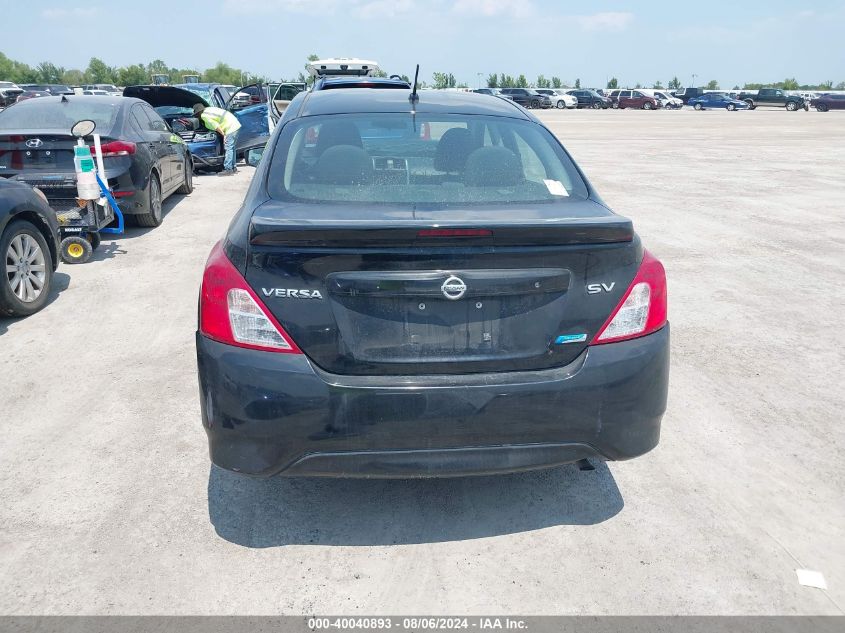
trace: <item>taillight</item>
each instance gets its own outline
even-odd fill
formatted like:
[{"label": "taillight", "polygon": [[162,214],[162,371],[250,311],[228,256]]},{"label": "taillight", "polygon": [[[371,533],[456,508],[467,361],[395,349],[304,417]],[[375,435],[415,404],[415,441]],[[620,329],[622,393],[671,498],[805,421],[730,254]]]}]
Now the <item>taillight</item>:
[{"label": "taillight", "polygon": [[[132,142],[120,141],[112,141],[101,145],[103,157],[107,157],[131,155],[135,154],[136,150],[136,144]],[[90,149],[92,156],[96,155],[94,146],[91,146]]]},{"label": "taillight", "polygon": [[225,254],[220,241],[212,250],[205,267],[200,298],[200,330],[203,335],[222,343],[244,348],[283,353],[302,353],[253,291]]},{"label": "taillight", "polygon": [[643,258],[636,275],[619,304],[591,342],[594,345],[622,341],[647,335],[656,331],[663,327],[667,320],[667,288],[664,268],[660,261],[645,250]]}]

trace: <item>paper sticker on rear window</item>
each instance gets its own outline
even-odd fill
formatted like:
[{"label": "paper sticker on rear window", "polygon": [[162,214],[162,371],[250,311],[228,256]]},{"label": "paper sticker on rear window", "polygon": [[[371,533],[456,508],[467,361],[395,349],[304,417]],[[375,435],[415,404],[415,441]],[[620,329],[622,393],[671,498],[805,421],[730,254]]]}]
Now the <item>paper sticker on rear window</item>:
[{"label": "paper sticker on rear window", "polygon": [[548,190],[552,195],[559,196],[567,196],[569,195],[566,189],[562,183],[558,180],[554,180],[544,179],[543,183],[544,182]]}]

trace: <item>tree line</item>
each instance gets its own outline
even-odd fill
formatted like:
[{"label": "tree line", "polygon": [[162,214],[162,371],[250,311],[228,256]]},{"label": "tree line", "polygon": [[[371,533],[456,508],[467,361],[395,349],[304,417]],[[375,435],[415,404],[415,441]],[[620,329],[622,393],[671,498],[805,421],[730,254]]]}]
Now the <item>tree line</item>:
[{"label": "tree line", "polygon": [[[19,84],[38,83],[76,86],[86,84],[109,83],[121,86],[145,84],[150,83],[153,74],[167,74],[173,83],[181,82],[184,75],[199,75],[203,82],[239,85],[269,81],[266,77],[233,67],[223,62],[217,62],[213,67],[204,69],[171,67],[159,58],[150,62],[117,67],[108,65],[99,58],[92,57],[84,70],[62,67],[48,61],[42,62],[33,67],[9,58],[0,51],[0,81],[11,81]],[[548,78],[541,74],[532,82],[523,74],[514,76],[503,73],[492,73],[487,76],[486,85],[490,88],[581,88],[581,79],[576,79],[573,86],[556,76]],[[794,78],[788,78],[782,81],[773,83],[745,83],[742,87],[735,85],[733,89],[757,90],[761,88],[778,88],[786,90],[845,90],[845,80],[835,84],[832,80],[816,84],[801,84]],[[469,88],[468,84],[458,80],[451,72],[433,72],[431,85],[423,80],[419,82],[418,88]],[[279,80],[305,83],[310,83],[311,79],[301,70],[296,77]],[[667,82],[665,89],[673,90],[682,88],[682,82],[676,76]],[[703,86],[711,91],[721,89],[718,80],[711,80]],[[606,82],[606,89],[615,89],[620,87],[618,79],[613,77]],[[664,89],[663,83],[658,80],[650,87],[654,89]],[[306,60],[311,61],[320,59],[319,55],[311,54]],[[621,87],[645,88],[649,87],[639,84]],[[377,76],[386,77],[387,73],[379,71]],[[409,76],[401,75],[402,79],[410,82]]]}]

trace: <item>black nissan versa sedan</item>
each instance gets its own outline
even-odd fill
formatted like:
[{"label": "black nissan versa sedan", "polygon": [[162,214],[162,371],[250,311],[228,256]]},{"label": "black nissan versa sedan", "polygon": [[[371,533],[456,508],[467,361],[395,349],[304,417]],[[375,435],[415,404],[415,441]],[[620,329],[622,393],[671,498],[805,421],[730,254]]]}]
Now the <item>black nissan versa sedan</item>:
[{"label": "black nissan versa sedan", "polygon": [[243,204],[207,261],[200,294],[197,346],[202,415],[214,464],[241,473],[352,477],[415,477],[469,475],[536,469],[592,458],[615,461],[639,456],[656,446],[667,398],[669,359],[666,281],[662,264],[643,247],[629,220],[608,210],[558,140],[532,114],[510,101],[468,93],[421,92],[414,103],[408,90],[352,90],[305,92],[294,98],[275,130]]}]

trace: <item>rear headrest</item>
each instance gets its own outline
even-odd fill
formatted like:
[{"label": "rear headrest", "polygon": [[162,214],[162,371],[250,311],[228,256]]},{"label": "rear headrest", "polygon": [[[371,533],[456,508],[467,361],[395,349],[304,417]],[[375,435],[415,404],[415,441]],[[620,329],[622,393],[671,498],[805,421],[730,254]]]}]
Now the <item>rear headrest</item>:
[{"label": "rear headrest", "polygon": [[518,184],[524,181],[524,176],[520,161],[516,154],[507,148],[499,147],[485,147],[477,149],[471,153],[467,160],[464,181],[467,186],[510,186]]},{"label": "rear headrest", "polygon": [[349,121],[330,121],[325,123],[320,127],[316,147],[316,151],[318,156],[324,152],[329,147],[342,145],[353,146],[362,148],[363,146],[359,131],[355,125]]},{"label": "rear headrest", "polygon": [[362,148],[349,145],[335,145],[326,149],[319,157],[313,171],[315,181],[319,183],[338,185],[358,185],[371,183],[373,178],[373,166],[371,158]]},{"label": "rear headrest", "polygon": [[435,170],[443,172],[460,172],[464,170],[467,159],[474,148],[472,136],[468,129],[460,128],[451,128],[444,133],[437,146],[433,164]]}]

